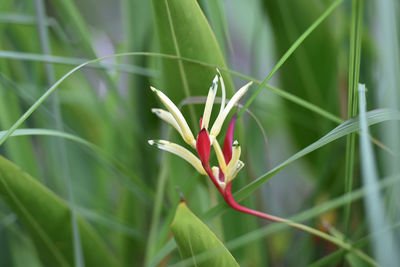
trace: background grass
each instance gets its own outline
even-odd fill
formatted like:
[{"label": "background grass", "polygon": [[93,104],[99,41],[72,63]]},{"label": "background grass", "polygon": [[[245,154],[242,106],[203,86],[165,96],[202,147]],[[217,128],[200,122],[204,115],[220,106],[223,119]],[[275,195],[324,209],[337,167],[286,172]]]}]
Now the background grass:
[{"label": "background grass", "polygon": [[[400,75],[399,4],[395,1],[344,0],[328,1],[283,0],[263,1],[160,0],[146,1],[1,0],[0,5],[0,177],[0,266],[96,266],[100,263],[118,266],[187,266],[193,263],[180,257],[170,230],[181,192],[192,211],[217,235],[241,266],[325,266],[329,265],[362,266],[368,264],[357,256],[356,249],[374,259],[376,264],[396,266],[400,260],[381,244],[399,248],[399,132]],[[206,178],[199,175],[185,162],[174,156],[160,152],[147,144],[148,139],[168,139],[181,143],[178,135],[159,120],[149,109],[162,106],[149,89],[150,84],[157,87],[178,103],[187,100],[181,109],[196,134],[203,105],[192,104],[191,96],[206,96],[217,66],[222,70],[227,86],[227,97],[249,80],[256,82],[241,102],[255,116],[256,121],[242,109],[236,137],[242,145],[245,168],[234,182],[234,191],[244,205],[305,224],[330,235],[354,250],[344,250],[323,240],[281,224],[272,224],[229,209]],[[365,84],[366,90],[357,95],[359,83]],[[201,255],[206,261],[215,254]]]}]

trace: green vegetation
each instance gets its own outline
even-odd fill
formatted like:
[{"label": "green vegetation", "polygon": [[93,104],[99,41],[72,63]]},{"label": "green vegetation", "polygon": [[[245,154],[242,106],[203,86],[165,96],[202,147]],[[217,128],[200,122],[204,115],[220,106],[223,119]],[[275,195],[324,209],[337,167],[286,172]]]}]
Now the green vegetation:
[{"label": "green vegetation", "polygon": [[[184,0],[120,1],[92,0],[1,0],[0,5],[0,194],[0,266],[24,267],[75,266],[400,266],[400,205],[400,88],[400,6],[398,1],[338,0],[266,0],[240,1]],[[180,109],[196,139],[200,129],[199,122],[217,67],[224,79],[227,99],[250,80],[254,83],[227,117],[217,141],[222,145],[232,114],[238,114],[234,139],[240,141],[241,159],[245,165],[232,184],[233,197],[240,205],[286,219],[273,222],[231,209],[208,176],[199,174],[191,165],[175,155],[161,151],[149,145],[147,140],[162,139],[182,145],[197,156],[197,152],[184,142],[177,131],[158,118],[150,109],[165,108],[149,87],[155,87],[167,95]],[[219,85],[210,122],[217,118],[222,96]],[[210,159],[211,166],[217,165],[217,158],[212,151]]]}]

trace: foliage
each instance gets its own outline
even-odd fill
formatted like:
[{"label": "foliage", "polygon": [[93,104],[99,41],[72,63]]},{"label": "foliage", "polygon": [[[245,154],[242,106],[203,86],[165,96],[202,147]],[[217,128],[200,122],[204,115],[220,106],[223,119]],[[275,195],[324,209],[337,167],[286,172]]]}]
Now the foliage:
[{"label": "foliage", "polygon": [[[222,265],[221,260],[228,266],[323,266],[340,264],[358,266],[367,264],[400,265],[394,252],[399,246],[399,119],[400,83],[399,4],[394,0],[381,1],[349,0],[285,0],[223,1],[201,0],[106,1],[46,0],[1,0],[0,5],[0,223],[0,266],[161,266]],[[153,86],[165,93],[179,106],[195,136],[199,131],[199,121],[208,90],[218,67],[224,77],[228,99],[249,80],[254,82],[238,106],[238,127],[234,138],[239,141],[245,166],[232,185],[233,195],[241,205],[287,219],[286,223],[272,223],[229,209],[205,175],[199,175],[191,166],[174,155],[162,153],[147,144],[147,140],[159,138],[182,144],[179,136],[151,112],[151,108],[163,107],[148,87]],[[217,103],[210,121],[216,118]],[[210,160],[214,166],[217,160],[213,155]],[[220,101],[220,87],[215,102]],[[186,204],[180,203],[182,194]]]}]

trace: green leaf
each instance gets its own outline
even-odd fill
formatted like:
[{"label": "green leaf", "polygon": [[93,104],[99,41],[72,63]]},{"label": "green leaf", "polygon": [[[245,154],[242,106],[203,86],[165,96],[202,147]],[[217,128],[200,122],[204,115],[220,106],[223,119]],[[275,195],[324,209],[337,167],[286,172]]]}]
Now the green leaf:
[{"label": "green leaf", "polygon": [[[239,266],[233,257],[211,230],[196,216],[189,210],[185,202],[181,202],[178,207],[171,228],[175,240],[178,246],[180,253],[183,258],[193,258],[193,265],[198,266],[216,267],[229,266]],[[211,253],[203,254],[201,258],[195,255],[208,251]]]},{"label": "green leaf", "polygon": [[[224,68],[226,65],[222,54],[215,37],[207,20],[198,4],[196,0],[187,0],[183,1],[177,0],[153,0],[153,5],[157,30],[159,38],[160,48],[160,52],[187,58],[217,65]],[[173,101],[178,102],[186,97],[194,95],[206,95],[210,84],[216,73],[214,68],[207,67],[180,60],[173,60],[164,58],[162,61],[162,71],[164,86],[163,90],[171,97]],[[227,85],[228,94],[234,92],[233,87],[229,76],[224,75],[225,84]],[[198,119],[191,109],[192,121],[197,126]]]},{"label": "green leaf", "polygon": [[[268,14],[274,34],[278,56],[284,55],[281,60],[288,60],[279,68],[280,80],[282,87],[289,92],[318,106],[322,107],[330,113],[339,114],[339,95],[337,91],[338,85],[338,56],[340,48],[335,40],[333,30],[326,19],[343,1],[339,0],[321,3],[313,1],[302,0],[298,1],[286,0],[263,0],[265,10]],[[298,148],[304,147],[332,127],[333,123],[323,120],[313,112],[304,111],[297,106],[290,103],[284,102],[287,113],[290,130],[289,132]],[[343,164],[341,160],[335,154],[328,150],[323,150],[314,154],[307,159],[311,170],[315,171],[316,177],[329,175],[328,179],[333,178]],[[322,170],[314,167],[323,165],[327,162],[332,162],[333,167],[324,173],[318,173]],[[309,30],[313,30],[312,34],[299,46],[301,39],[311,33]],[[289,58],[287,57],[290,50],[293,55]],[[337,21],[330,21],[336,25]],[[267,78],[271,76],[272,72]]]},{"label": "green leaf", "polygon": [[[17,215],[19,219],[31,235],[38,249],[39,255],[43,263],[47,266],[73,266],[73,246],[71,228],[71,212],[69,206],[60,198],[14,164],[6,159],[0,156],[0,194],[4,200]],[[80,232],[85,262],[87,266],[119,266],[118,262],[95,231],[85,220],[78,216],[77,220]]]}]

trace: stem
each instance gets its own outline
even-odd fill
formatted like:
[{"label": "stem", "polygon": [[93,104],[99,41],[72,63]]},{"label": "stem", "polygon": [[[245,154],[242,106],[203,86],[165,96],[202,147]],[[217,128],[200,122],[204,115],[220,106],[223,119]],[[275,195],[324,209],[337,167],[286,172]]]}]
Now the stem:
[{"label": "stem", "polygon": [[357,255],[361,259],[373,266],[377,266],[377,263],[370,257],[361,251],[355,248],[351,245],[347,243],[342,240],[308,226],[298,223],[282,218],[244,207],[237,203],[234,199],[232,195],[231,188],[231,182],[227,184],[227,185],[223,194],[225,200],[227,204],[236,210],[240,212],[246,213],[257,217],[275,222],[284,223],[288,225],[311,234],[317,236],[342,248],[348,251]]}]

